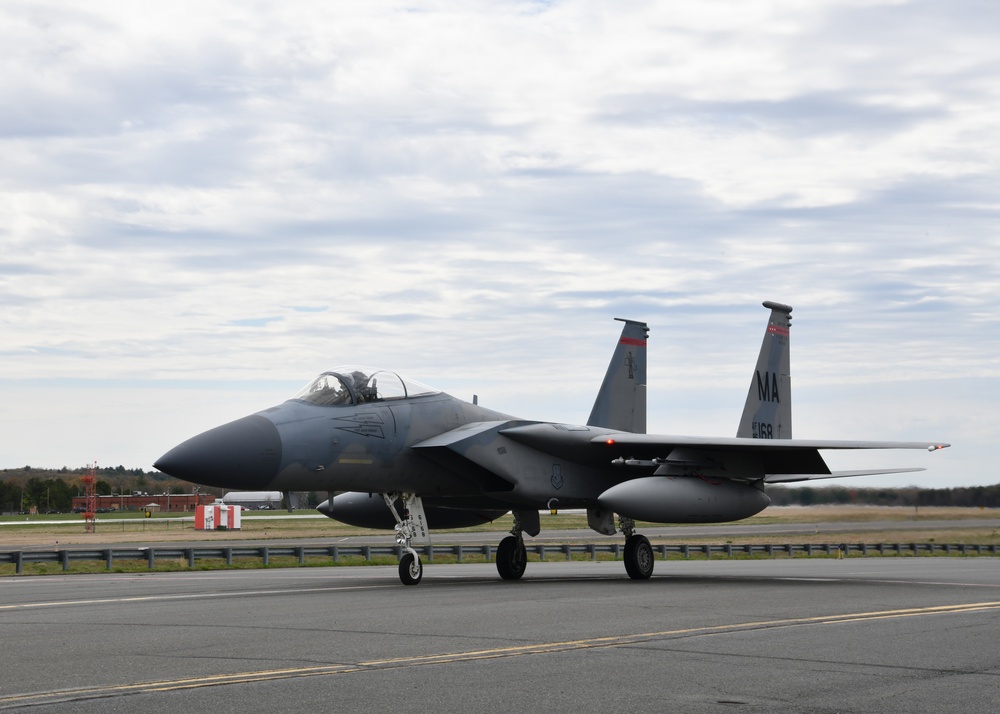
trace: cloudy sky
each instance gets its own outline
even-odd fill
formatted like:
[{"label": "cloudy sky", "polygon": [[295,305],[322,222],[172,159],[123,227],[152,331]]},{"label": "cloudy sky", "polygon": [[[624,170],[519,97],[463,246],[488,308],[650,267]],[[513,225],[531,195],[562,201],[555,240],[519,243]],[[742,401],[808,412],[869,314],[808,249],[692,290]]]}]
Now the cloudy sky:
[{"label": "cloudy sky", "polygon": [[285,400],[320,370],[344,363],[377,364],[518,417],[585,422],[619,330],[618,316],[650,323],[649,431],[673,434],[734,435],[767,315],[762,299],[791,303],[796,437],[950,440],[951,450],[829,457],[834,468],[926,466],[926,473],[853,480],[853,486],[996,484],[1000,374],[1000,6],[987,1],[771,0],[606,3],[600,0],[445,2],[169,2],[5,0],[0,15],[0,467],[110,465],[147,468],[172,445],[202,430]]}]

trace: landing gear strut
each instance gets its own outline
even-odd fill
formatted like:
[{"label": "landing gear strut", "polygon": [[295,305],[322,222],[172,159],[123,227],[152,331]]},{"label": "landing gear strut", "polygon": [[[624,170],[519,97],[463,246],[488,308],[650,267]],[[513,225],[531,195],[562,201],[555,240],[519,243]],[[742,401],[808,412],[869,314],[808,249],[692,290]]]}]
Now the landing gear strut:
[{"label": "landing gear strut", "polygon": [[655,561],[653,551],[649,541],[645,536],[634,534],[634,519],[620,516],[620,529],[626,537],[625,547],[623,557],[625,568],[630,578],[637,580],[649,579],[652,574]]},{"label": "landing gear strut", "polygon": [[[417,585],[422,579],[423,567],[418,554],[412,547],[413,542],[429,542],[429,536],[421,497],[411,493],[390,493],[382,495],[397,523],[395,528],[397,544],[401,545],[404,551],[399,562],[399,578],[404,585]],[[402,500],[403,508],[402,515],[397,510],[395,504],[396,500]]]}]

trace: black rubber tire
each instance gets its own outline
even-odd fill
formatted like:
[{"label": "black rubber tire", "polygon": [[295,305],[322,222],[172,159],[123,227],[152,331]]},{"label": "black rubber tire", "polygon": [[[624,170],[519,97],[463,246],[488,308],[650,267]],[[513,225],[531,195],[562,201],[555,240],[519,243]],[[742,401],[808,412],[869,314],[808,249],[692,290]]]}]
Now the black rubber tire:
[{"label": "black rubber tire", "polygon": [[514,536],[506,536],[498,546],[496,556],[496,564],[499,575],[506,580],[519,580],[525,572],[527,560],[526,550],[522,541]]},{"label": "black rubber tire", "polygon": [[641,535],[633,535],[626,539],[623,557],[626,570],[630,578],[637,580],[644,580],[651,577],[654,567],[655,560],[652,548],[648,539]]},{"label": "black rubber tire", "polygon": [[422,564],[419,558],[412,553],[406,552],[399,561],[399,575],[401,582],[405,585],[416,585],[421,581],[423,570]]}]

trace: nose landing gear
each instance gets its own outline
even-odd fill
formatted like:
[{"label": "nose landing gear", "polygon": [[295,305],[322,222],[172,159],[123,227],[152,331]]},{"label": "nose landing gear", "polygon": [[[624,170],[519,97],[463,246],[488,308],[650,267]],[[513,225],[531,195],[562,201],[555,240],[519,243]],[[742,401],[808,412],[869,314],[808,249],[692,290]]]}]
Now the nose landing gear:
[{"label": "nose landing gear", "polygon": [[[399,578],[404,585],[416,585],[422,580],[423,568],[419,555],[412,547],[413,543],[426,543],[430,540],[421,497],[411,493],[389,493],[382,495],[397,523],[395,528],[397,544],[403,546],[404,551],[399,562]],[[403,514],[399,513],[394,505],[397,500],[402,500]]]}]

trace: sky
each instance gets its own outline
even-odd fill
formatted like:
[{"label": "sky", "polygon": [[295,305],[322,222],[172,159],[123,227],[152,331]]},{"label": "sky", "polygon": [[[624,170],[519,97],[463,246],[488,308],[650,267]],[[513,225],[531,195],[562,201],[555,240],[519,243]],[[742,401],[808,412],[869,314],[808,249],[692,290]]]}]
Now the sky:
[{"label": "sky", "polygon": [[147,468],[173,445],[203,430],[282,402],[323,370],[345,363],[382,366],[496,410],[530,419],[585,423],[624,317],[649,323],[649,432],[733,436],[772,300],[793,305],[792,378],[796,437],[947,441],[951,450],[828,455],[832,468],[927,467],[924,473],[842,480],[839,485],[948,487],[999,483],[995,446],[1000,442],[1000,5],[983,1],[775,0],[610,3],[597,0],[172,2],[5,0],[0,18],[0,468],[100,465]]}]

